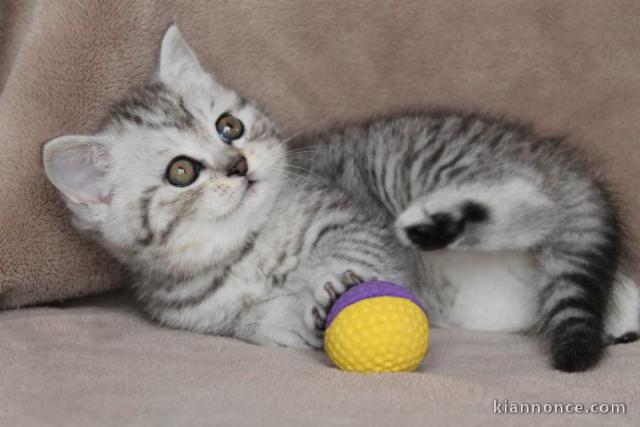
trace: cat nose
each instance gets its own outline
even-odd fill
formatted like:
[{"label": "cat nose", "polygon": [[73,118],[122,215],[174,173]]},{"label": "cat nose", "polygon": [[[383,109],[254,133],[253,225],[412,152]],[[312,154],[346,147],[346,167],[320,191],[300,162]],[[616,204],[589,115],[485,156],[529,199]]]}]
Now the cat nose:
[{"label": "cat nose", "polygon": [[243,155],[238,161],[232,162],[232,164],[227,171],[227,177],[236,176],[244,177],[248,171],[248,164],[246,159]]}]

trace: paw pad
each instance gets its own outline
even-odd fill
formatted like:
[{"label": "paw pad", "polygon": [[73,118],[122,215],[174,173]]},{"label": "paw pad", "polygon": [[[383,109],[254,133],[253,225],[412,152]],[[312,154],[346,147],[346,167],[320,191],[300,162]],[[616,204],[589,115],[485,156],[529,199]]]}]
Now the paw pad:
[{"label": "paw pad", "polygon": [[452,215],[444,213],[437,213],[430,216],[431,222],[414,225],[406,228],[407,237],[413,243],[423,250],[434,250],[444,248],[450,244],[461,234],[465,227],[465,223],[463,219],[455,219]]}]

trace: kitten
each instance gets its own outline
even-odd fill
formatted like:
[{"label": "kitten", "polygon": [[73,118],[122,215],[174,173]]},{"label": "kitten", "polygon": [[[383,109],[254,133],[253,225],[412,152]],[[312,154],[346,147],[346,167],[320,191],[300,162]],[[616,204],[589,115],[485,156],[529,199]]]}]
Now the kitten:
[{"label": "kitten", "polygon": [[549,343],[552,367],[565,371],[583,371],[597,364],[604,352],[607,339],[630,341],[637,337],[640,309],[637,287],[622,273],[624,237],[616,208],[608,192],[564,142],[538,138],[517,125],[480,117],[455,114],[410,115],[379,120],[320,135],[298,138],[297,149],[288,151],[273,122],[259,108],[217,83],[203,68],[174,25],[164,34],[156,78],[114,107],[108,120],[95,135],[58,137],[45,145],[43,156],[47,177],[62,192],[77,227],[91,234],[133,272],[135,293],[149,315],[166,326],[240,338],[253,343],[303,348],[321,347],[324,318],[333,301],[349,286],[367,279],[381,278],[406,285],[423,299],[432,323],[437,326],[506,331],[540,331]]}]

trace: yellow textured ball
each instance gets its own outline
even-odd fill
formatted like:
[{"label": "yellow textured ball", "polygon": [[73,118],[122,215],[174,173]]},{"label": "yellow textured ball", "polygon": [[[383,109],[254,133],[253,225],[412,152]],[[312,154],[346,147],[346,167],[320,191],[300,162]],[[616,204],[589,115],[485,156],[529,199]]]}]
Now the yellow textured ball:
[{"label": "yellow textured ball", "polygon": [[380,296],[360,300],[340,310],[327,329],[325,336],[325,348],[332,361],[342,370],[364,373],[381,372],[415,371],[425,356],[428,347],[429,331],[428,320],[422,308],[409,299],[391,296]]}]

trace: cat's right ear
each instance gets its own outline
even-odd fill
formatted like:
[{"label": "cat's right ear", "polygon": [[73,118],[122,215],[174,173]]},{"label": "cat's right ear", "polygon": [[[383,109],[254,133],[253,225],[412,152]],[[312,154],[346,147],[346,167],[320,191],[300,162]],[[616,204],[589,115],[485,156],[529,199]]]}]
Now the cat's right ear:
[{"label": "cat's right ear", "polygon": [[43,160],[45,173],[54,186],[73,202],[85,204],[109,204],[111,189],[106,180],[107,173],[111,165],[111,157],[109,153],[109,142],[102,137],[94,136],[77,136],[71,135],[54,139],[45,144],[43,151]]},{"label": "cat's right ear", "polygon": [[164,34],[161,45],[159,62],[158,67],[158,75],[160,80],[172,86],[180,87],[184,82],[198,77],[204,72],[195,54],[182,36],[176,25],[171,25]]}]

